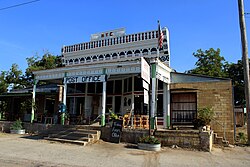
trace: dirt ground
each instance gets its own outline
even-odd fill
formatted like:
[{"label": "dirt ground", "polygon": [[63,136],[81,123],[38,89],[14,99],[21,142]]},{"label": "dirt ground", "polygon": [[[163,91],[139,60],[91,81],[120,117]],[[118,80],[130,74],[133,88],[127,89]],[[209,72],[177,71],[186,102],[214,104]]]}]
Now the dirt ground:
[{"label": "dirt ground", "polygon": [[140,150],[136,148],[136,146],[123,143],[119,144],[108,143],[101,141],[92,145],[84,146],[51,142],[35,137],[17,135],[2,133],[0,133],[0,166],[3,167],[75,167],[103,167],[107,166],[111,167],[128,166],[149,167],[172,166],[176,167],[195,166],[220,166],[231,167],[250,166],[250,147],[239,147],[229,148],[231,147],[224,148],[214,147],[211,153],[194,150],[189,150],[178,148],[173,149],[165,146],[160,152],[153,152]]}]

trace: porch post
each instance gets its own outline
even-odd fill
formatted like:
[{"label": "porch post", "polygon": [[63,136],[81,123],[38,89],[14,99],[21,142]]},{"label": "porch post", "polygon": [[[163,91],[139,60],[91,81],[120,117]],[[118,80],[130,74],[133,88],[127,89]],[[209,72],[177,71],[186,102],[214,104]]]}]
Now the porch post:
[{"label": "porch post", "polygon": [[155,118],[156,102],[156,64],[155,59],[154,61],[151,65],[152,77],[152,87],[151,102],[151,106],[150,121],[150,131],[155,129]]},{"label": "porch post", "polygon": [[30,122],[33,123],[34,119],[35,111],[35,103],[36,91],[36,87],[38,80],[34,79],[34,82],[32,96],[32,103],[31,107],[32,109],[31,114],[31,118]]},{"label": "porch post", "polygon": [[168,128],[169,130],[170,126],[170,93],[169,84],[165,83],[163,83],[163,106],[164,122],[164,128]]},{"label": "porch post", "polygon": [[[67,82],[66,81],[67,73],[65,73],[64,81],[62,82],[64,82],[63,97],[63,103],[67,109],[66,105],[66,101],[67,91]],[[68,111],[65,109],[65,112],[64,112],[61,111],[62,115],[61,113],[61,124],[64,125],[65,123],[65,113],[66,112]]]},{"label": "porch post", "polygon": [[[106,79],[103,83],[103,87],[102,98],[102,106],[101,121],[101,126],[105,126],[105,118],[106,104],[106,86],[107,82]],[[103,69],[103,73],[105,74],[106,73],[106,69]]]}]

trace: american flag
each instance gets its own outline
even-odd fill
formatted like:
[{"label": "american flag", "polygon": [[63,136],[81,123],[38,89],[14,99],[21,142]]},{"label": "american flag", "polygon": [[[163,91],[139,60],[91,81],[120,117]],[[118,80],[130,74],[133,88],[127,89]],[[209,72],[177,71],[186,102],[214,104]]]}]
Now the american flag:
[{"label": "american flag", "polygon": [[161,29],[159,19],[158,21],[158,45],[159,49],[162,48],[163,44],[163,41],[164,37],[163,33]]}]

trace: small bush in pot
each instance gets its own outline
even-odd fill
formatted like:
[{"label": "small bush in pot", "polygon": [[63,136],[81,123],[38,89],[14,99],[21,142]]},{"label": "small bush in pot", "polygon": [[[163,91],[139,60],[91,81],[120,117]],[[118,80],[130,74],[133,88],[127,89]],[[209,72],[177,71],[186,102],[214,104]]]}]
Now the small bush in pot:
[{"label": "small bush in pot", "polygon": [[214,117],[214,110],[213,112],[212,108],[208,107],[206,107],[198,109],[197,113],[197,117],[196,120],[195,118],[193,122],[195,127],[197,128],[205,126],[210,125],[211,122]]},{"label": "small bush in pot", "polygon": [[160,144],[160,141],[156,138],[153,136],[144,136],[139,138],[139,143],[156,144]]},{"label": "small bush in pot", "polygon": [[142,136],[144,137],[140,137],[138,143],[138,148],[141,149],[151,151],[160,151],[161,147],[161,144],[159,140],[153,136]]},{"label": "small bush in pot", "polygon": [[21,120],[19,119],[15,121],[10,127],[10,132],[14,134],[24,134],[25,133],[25,129],[24,129],[22,124],[23,124]]}]

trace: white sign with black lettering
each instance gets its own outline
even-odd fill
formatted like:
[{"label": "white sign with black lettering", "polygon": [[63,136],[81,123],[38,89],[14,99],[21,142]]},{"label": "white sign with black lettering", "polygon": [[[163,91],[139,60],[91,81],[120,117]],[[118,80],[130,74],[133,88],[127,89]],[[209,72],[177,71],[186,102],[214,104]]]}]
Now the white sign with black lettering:
[{"label": "white sign with black lettering", "polygon": [[106,75],[90,75],[88,76],[76,76],[66,77],[66,82],[67,84],[72,83],[82,83],[97,82],[102,82],[106,81]]}]

